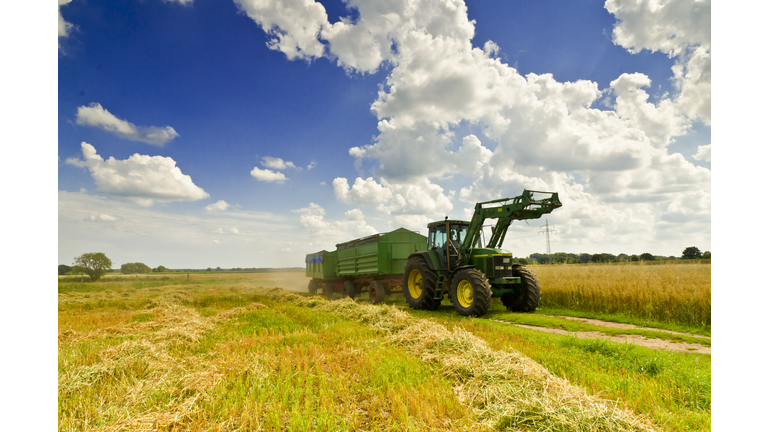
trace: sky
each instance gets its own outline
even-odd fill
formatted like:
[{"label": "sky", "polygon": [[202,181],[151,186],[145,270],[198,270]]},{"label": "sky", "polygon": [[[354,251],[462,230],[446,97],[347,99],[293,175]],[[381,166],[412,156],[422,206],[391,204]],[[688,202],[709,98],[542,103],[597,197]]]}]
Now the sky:
[{"label": "sky", "polygon": [[359,237],[403,227],[425,234],[428,221],[469,218],[476,202],[517,196],[525,189],[557,192],[564,206],[539,220],[513,223],[503,246],[519,257],[547,251],[541,225],[552,224],[551,252],[676,255],[689,246],[711,251],[711,1],[462,1],[458,0],[384,1],[241,0],[129,1],[59,0],[57,110],[58,132],[58,261],[68,265],[83,252],[104,252],[117,268],[128,261],[173,268],[303,267],[304,255]]}]

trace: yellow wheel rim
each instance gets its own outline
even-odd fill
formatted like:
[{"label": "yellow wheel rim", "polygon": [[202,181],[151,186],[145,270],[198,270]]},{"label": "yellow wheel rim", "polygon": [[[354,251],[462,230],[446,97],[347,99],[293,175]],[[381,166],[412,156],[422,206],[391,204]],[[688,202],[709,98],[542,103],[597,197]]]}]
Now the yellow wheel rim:
[{"label": "yellow wheel rim", "polygon": [[414,299],[420,297],[422,293],[422,286],[423,282],[421,274],[418,269],[413,269],[409,275],[408,282],[408,288],[411,295]]},{"label": "yellow wheel rim", "polygon": [[468,280],[463,280],[458,283],[457,289],[457,299],[459,303],[462,307],[467,308],[471,306],[473,301],[473,290],[472,285]]}]

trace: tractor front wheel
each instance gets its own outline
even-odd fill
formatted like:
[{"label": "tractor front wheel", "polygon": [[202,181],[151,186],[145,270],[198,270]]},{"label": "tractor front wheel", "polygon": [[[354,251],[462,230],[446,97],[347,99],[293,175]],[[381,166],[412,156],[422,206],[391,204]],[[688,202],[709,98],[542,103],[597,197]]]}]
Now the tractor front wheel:
[{"label": "tractor front wheel", "polygon": [[451,299],[455,309],[460,315],[467,316],[474,316],[478,317],[484,315],[490,307],[492,295],[491,286],[486,276],[479,270],[475,268],[469,268],[457,272],[454,276],[451,285]]},{"label": "tractor front wheel", "polygon": [[385,290],[384,285],[381,281],[375,280],[370,283],[368,292],[370,301],[374,304],[378,304],[383,303],[386,296],[386,292]]},{"label": "tractor front wheel", "polygon": [[521,278],[521,283],[517,293],[506,293],[500,299],[508,311],[521,312],[531,312],[535,310],[539,303],[541,298],[541,287],[535,275],[529,270],[523,267],[516,267],[513,272],[513,276]]},{"label": "tractor front wheel", "polygon": [[426,262],[420,256],[409,260],[405,268],[403,282],[403,293],[410,308],[420,310],[436,310],[440,307],[441,300],[435,298],[437,287],[437,274],[429,268]]}]

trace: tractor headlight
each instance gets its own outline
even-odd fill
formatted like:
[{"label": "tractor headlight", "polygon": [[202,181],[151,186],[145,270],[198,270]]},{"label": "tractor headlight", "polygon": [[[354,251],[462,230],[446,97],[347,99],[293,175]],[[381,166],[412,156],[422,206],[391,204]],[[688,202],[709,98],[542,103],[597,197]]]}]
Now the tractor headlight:
[{"label": "tractor headlight", "polygon": [[502,262],[506,264],[510,263],[511,259],[507,257],[508,258],[503,258]]},{"label": "tractor headlight", "polygon": [[495,266],[495,269],[498,270],[504,270],[504,266]]}]

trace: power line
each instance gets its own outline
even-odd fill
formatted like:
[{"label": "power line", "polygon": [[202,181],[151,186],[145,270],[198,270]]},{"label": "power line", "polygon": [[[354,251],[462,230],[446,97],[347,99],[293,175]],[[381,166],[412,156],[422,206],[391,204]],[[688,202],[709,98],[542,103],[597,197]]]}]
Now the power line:
[{"label": "power line", "polygon": [[549,233],[552,232],[556,232],[556,230],[552,229],[550,229],[550,227],[554,228],[554,225],[549,225],[547,220],[545,218],[546,224],[540,227],[544,228],[544,230],[543,231],[539,231],[539,233],[544,232],[546,236],[546,254],[551,254],[550,249],[550,242]]}]

